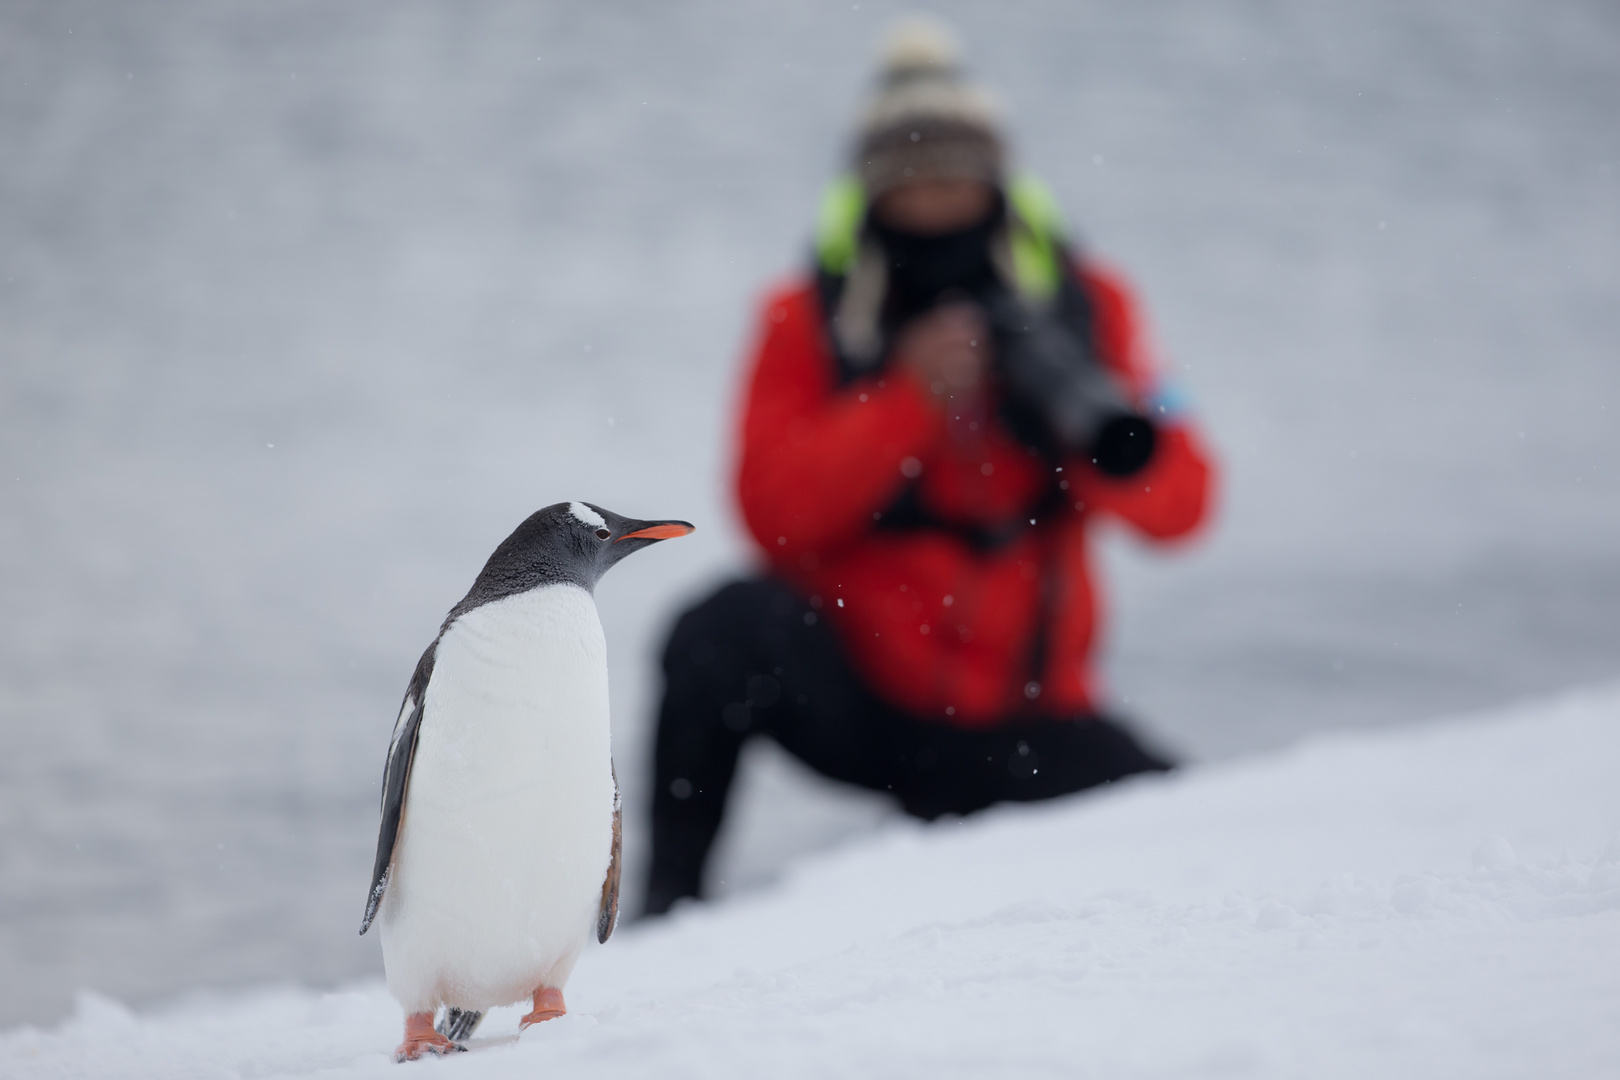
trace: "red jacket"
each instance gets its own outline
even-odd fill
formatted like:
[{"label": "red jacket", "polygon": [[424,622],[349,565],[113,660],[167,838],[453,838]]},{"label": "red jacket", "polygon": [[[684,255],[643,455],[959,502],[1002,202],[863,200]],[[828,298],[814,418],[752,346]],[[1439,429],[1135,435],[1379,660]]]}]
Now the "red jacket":
[{"label": "red jacket", "polygon": [[[839,633],[857,670],[880,696],[912,712],[968,727],[987,727],[1018,714],[1070,716],[1094,710],[1097,691],[1091,660],[1101,609],[1090,567],[1087,533],[1099,516],[1111,515],[1156,541],[1186,536],[1205,518],[1214,470],[1200,438],[1183,419],[1162,420],[1158,451],[1147,467],[1130,479],[1110,479],[1077,457],[1060,465],[1066,502],[992,552],[976,550],[961,534],[943,529],[881,530],[873,522],[915,477],[920,501],[934,518],[995,528],[1011,525],[1048,489],[1053,465],[1015,441],[995,417],[949,419],[912,375],[895,367],[841,387],[815,284],[801,281],[768,296],[746,403],[737,489],[744,518],[775,572],[795,584]],[[1088,265],[1077,273],[1095,308],[1095,334],[1104,363],[1146,404],[1155,381],[1133,299],[1119,278]]]}]

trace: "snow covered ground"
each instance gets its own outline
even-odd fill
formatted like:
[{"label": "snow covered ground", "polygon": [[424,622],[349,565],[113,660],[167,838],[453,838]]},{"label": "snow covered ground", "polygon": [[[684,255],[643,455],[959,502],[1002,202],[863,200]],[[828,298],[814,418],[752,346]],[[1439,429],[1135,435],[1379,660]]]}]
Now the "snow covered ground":
[{"label": "snow covered ground", "polygon": [[[226,4],[205,0],[8,0],[0,20],[0,1022],[56,1022],[84,986],[142,1006],[194,987],[339,984],[380,970],[375,943],[352,933],[370,865],[382,751],[410,666],[496,541],[533,508],[567,497],[697,522],[700,534],[627,563],[603,583],[631,894],[639,880],[651,658],[676,606],[746,559],[725,485],[730,412],[752,297],[802,258],[819,186],[833,170],[888,2],[700,0],[586,5],[495,0]],[[1110,669],[1118,697],[1166,742],[1195,759],[1227,761],[1332,729],[1390,727],[1620,676],[1620,64],[1620,16],[1610,0],[1120,3],[950,0],[977,69],[1003,92],[1023,159],[1051,182],[1086,243],[1134,277],[1224,459],[1225,510],[1206,542],[1168,559],[1112,544]],[[716,873],[721,892],[756,889],[806,852],[891,824],[886,806],[818,786],[758,747]]]},{"label": "snow covered ground", "polygon": [[776,887],[628,930],[585,956],[568,991],[571,1015],[517,1035],[518,1008],[493,1012],[468,1054],[395,1072],[386,1054],[399,1038],[400,1010],[376,983],[325,993],[289,988],[192,1001],[137,1014],[109,998],[84,994],[61,1027],[0,1034],[0,1073],[21,1080],[87,1076],[136,1078],[407,1075],[487,1077],[1026,1077],[1599,1078],[1620,1075],[1620,762],[1620,686],[1487,716],[1397,731],[1319,737],[1291,750],[935,828],[894,824],[872,839],[800,866]]}]

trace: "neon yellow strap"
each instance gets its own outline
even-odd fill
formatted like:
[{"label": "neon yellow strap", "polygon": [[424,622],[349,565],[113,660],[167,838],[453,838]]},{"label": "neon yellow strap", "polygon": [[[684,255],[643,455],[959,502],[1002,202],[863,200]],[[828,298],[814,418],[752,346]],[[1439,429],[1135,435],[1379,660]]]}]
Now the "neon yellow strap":
[{"label": "neon yellow strap", "polygon": [[853,264],[857,253],[859,232],[866,213],[866,199],[864,188],[854,176],[846,174],[833,180],[824,191],[819,209],[816,236],[816,250],[820,267],[829,274],[840,275],[847,273]]},{"label": "neon yellow strap", "polygon": [[1065,231],[1062,213],[1053,195],[1043,182],[1032,175],[1023,174],[1013,178],[1007,193],[1012,210],[1011,242],[1014,268],[1020,292],[1031,299],[1046,300],[1057,294],[1063,272],[1056,241]]}]

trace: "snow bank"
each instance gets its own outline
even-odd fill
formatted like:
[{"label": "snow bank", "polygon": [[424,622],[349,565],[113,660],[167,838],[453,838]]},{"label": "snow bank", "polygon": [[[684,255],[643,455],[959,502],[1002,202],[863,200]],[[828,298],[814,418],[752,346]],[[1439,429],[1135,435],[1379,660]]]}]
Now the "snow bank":
[{"label": "snow bank", "polygon": [[[517,1009],[495,1012],[466,1056],[399,1068],[448,1076],[761,1077],[929,1076],[1594,1077],[1620,1074],[1620,698],[1617,687],[1480,719],[1388,733],[1325,738],[1284,754],[1123,785],[1107,793],[928,828],[897,824],[874,841],[802,866],[776,889],[626,930],[586,956],[569,991],[572,1015],[516,1035]],[[391,1072],[401,1015],[379,984],[326,994],[288,988],[228,999],[193,999],[147,1016],[86,992],[70,1020],[51,1032],[25,1028],[0,1036],[0,1073],[18,1077],[348,1076]]]}]

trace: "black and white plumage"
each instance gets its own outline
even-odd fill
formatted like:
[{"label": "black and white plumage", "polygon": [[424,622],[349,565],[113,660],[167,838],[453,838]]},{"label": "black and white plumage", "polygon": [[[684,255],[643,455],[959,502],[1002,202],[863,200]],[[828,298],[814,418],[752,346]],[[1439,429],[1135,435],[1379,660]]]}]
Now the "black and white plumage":
[{"label": "black and white plumage", "polygon": [[389,988],[409,1015],[451,1008],[446,1024],[469,1032],[482,1011],[522,999],[542,987],[561,989],[590,935],[606,942],[617,916],[620,827],[608,721],[606,648],[592,592],[601,575],[624,556],[657,541],[693,531],[686,522],[634,520],[579,502],[550,505],[527,519],[495,550],[465,598],[453,608],[413,672],[390,742],[382,794],[382,817],[372,883],[361,928],[380,926]]}]

